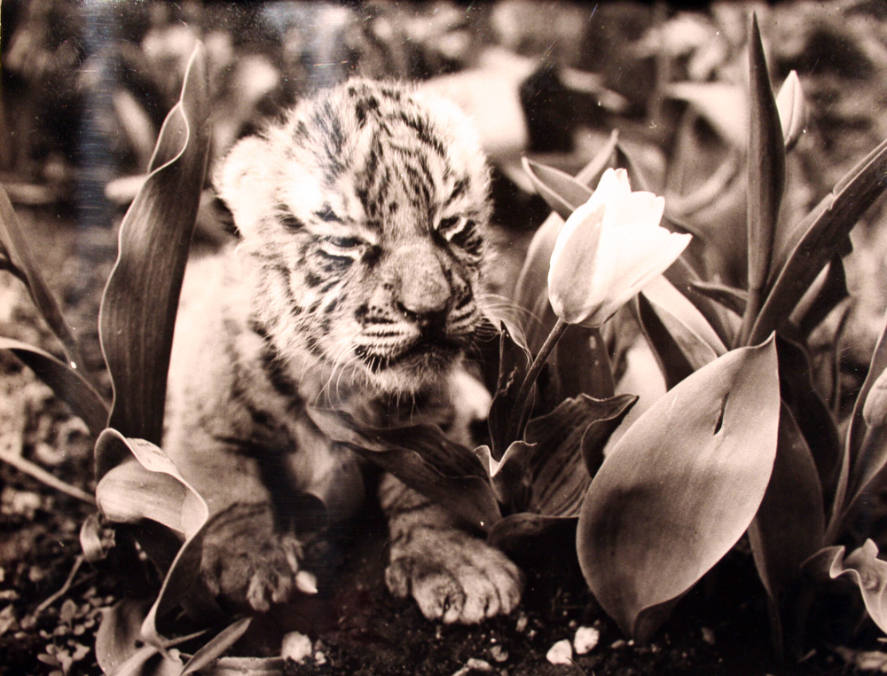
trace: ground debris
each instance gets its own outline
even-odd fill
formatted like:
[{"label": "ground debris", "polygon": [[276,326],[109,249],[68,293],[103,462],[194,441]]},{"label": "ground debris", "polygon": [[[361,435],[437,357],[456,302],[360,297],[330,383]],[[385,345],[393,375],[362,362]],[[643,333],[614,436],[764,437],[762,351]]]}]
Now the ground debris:
[{"label": "ground debris", "polygon": [[455,672],[454,672],[452,676],[468,676],[473,673],[477,672],[486,673],[491,672],[493,669],[489,662],[476,658],[469,658],[464,666]]},{"label": "ground debris", "polygon": [[546,658],[550,663],[555,664],[569,665],[573,663],[572,656],[572,647],[569,639],[562,639],[553,644],[546,654]]},{"label": "ground debris", "polygon": [[589,652],[597,646],[600,638],[600,631],[594,627],[580,626],[576,631],[573,641],[573,648],[577,655],[583,655]]}]

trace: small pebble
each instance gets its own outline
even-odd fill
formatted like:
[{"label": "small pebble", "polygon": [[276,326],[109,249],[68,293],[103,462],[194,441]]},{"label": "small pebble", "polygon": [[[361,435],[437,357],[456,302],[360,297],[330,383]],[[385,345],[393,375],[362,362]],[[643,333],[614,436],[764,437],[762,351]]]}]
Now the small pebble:
[{"label": "small pebble", "polygon": [[495,661],[501,663],[507,661],[509,657],[509,653],[500,645],[494,645],[490,650],[490,654]]},{"label": "small pebble", "polygon": [[558,664],[567,665],[572,664],[572,647],[568,639],[563,639],[556,642],[548,651],[546,655],[547,660],[553,664]]},{"label": "small pebble", "polygon": [[597,646],[600,638],[600,631],[592,627],[580,626],[576,631],[573,642],[573,647],[577,655],[583,655],[589,652]]},{"label": "small pebble", "polygon": [[518,617],[515,628],[517,632],[522,633],[526,630],[528,623],[528,617],[525,613],[521,612]]},{"label": "small pebble", "polygon": [[314,660],[317,665],[323,665],[327,663],[327,659],[323,651],[318,650],[314,654]]},{"label": "small pebble", "polygon": [[312,646],[310,638],[303,634],[297,631],[293,631],[284,635],[281,648],[281,657],[285,659],[290,659],[297,663],[303,662],[308,656],[312,654]]},{"label": "small pebble", "polygon": [[492,666],[484,660],[475,658],[469,658],[465,665],[451,675],[454,676],[467,676],[473,672],[492,672]]},{"label": "small pebble", "polygon": [[626,646],[626,641],[622,639],[617,639],[617,640],[612,643],[611,642],[610,648],[613,649],[618,649],[623,647]]},{"label": "small pebble", "polygon": [[715,645],[715,635],[713,630],[707,627],[702,627],[701,630],[702,638],[704,642],[710,645]]}]

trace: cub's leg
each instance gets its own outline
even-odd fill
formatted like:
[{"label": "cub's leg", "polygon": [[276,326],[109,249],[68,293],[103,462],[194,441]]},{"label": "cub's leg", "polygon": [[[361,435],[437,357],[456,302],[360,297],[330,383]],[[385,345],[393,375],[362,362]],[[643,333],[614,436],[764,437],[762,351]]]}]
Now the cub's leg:
[{"label": "cub's leg", "polygon": [[381,505],[389,520],[390,544],[390,562],[386,572],[386,585],[395,596],[402,597],[412,594],[424,615],[430,619],[441,619],[445,622],[477,623],[488,617],[509,613],[519,602],[523,584],[521,572],[503,553],[459,527],[458,519],[435,503],[409,488],[393,476],[386,474],[382,479],[379,491]]},{"label": "cub's leg", "polygon": [[183,474],[206,500],[211,514],[203,541],[201,565],[201,576],[208,590],[225,604],[239,608],[266,612],[272,603],[286,602],[297,590],[310,593],[315,591],[313,576],[301,570],[302,547],[292,530],[282,521],[280,513],[263,478],[262,460],[236,444],[215,444],[198,432],[195,436],[202,437],[206,444],[178,457],[179,465]]}]

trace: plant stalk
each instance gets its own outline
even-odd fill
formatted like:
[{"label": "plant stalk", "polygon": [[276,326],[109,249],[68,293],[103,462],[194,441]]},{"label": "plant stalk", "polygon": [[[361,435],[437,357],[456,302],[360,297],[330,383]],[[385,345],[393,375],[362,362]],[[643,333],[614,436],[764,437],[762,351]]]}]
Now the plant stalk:
[{"label": "plant stalk", "polygon": [[509,438],[513,439],[522,438],[522,433],[531,409],[530,397],[534,385],[543,367],[554,347],[563,334],[568,325],[563,319],[557,318],[556,322],[537,353],[520,386],[516,400],[519,407],[519,415],[514,419],[516,423]]}]

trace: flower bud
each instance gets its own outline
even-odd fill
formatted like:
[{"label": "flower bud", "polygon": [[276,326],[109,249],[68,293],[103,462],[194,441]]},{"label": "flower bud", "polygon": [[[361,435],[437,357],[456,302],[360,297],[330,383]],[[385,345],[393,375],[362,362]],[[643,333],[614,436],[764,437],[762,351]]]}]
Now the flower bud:
[{"label": "flower bud", "polygon": [[664,199],[649,192],[632,192],[625,169],[608,169],[601,178],[597,188],[587,202],[576,209],[569,217],[559,233],[550,261],[548,280],[549,299],[556,314],[567,323],[598,327],[647,284],[671,265],[689,243],[691,235],[672,233],[659,225],[664,209]]}]

